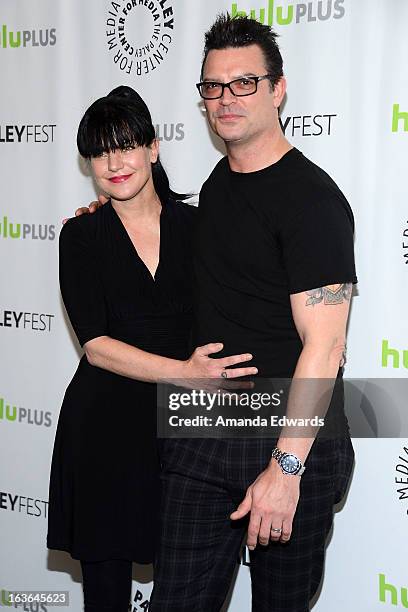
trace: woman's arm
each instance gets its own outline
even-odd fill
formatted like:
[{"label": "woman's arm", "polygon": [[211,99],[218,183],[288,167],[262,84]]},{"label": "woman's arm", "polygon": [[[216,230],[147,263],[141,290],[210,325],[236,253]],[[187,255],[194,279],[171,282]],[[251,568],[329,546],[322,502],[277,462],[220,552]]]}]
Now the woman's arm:
[{"label": "woman's arm", "polygon": [[[169,381],[176,379],[209,378],[220,378],[223,371],[229,366],[246,362],[252,359],[251,353],[216,359],[209,356],[223,349],[222,343],[213,343],[197,348],[193,353],[190,358],[184,361],[164,357],[147,352],[125,343],[106,336],[100,336],[85,343],[84,348],[87,359],[90,364],[126,377],[148,382]],[[254,367],[242,367],[228,370],[228,378],[234,378],[249,375],[256,374],[258,370]]]},{"label": "woman's arm", "polygon": [[[150,382],[179,379],[186,380],[194,378],[220,378],[226,367],[251,360],[253,356],[247,354],[213,360],[210,355],[223,349],[222,344],[212,343],[196,349],[189,359],[185,361],[167,358],[144,351],[138,348],[110,337],[103,285],[98,273],[98,263],[93,242],[86,230],[88,220],[72,219],[62,229],[60,237],[60,282],[63,299],[74,330],[90,364],[130,378]],[[226,377],[233,378],[256,373],[256,367],[228,370]]]}]

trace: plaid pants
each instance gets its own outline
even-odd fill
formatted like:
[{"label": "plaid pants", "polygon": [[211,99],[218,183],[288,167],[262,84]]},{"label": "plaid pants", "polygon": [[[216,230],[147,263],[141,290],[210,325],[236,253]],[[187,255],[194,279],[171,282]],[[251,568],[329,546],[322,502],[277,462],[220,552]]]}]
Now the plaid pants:
[{"label": "plaid pants", "polygon": [[[268,464],[275,440],[236,440],[180,439],[164,441],[162,450],[163,484],[163,500],[159,552],[154,574],[154,586],[149,611],[154,612],[215,612],[221,609],[229,589],[248,522],[248,518],[233,523],[228,517],[243,499],[247,488]],[[291,540],[287,544],[271,543],[266,547],[258,545],[250,555],[250,569],[252,585],[252,611],[257,612],[308,612],[310,600],[318,588],[322,575],[325,551],[325,542],[333,520],[333,505],[340,501],[346,490],[353,464],[354,454],[350,439],[346,438],[332,440],[316,440],[306,462],[307,469],[301,479],[300,498],[294,520]]]}]

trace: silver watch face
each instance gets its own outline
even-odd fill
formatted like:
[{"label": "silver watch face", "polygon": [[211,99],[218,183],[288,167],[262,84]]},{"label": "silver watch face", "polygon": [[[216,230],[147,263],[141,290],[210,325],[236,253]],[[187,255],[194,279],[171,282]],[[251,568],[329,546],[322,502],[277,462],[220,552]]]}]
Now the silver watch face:
[{"label": "silver watch face", "polygon": [[281,459],[280,464],[282,468],[286,473],[291,474],[295,473],[299,470],[300,466],[300,462],[298,458],[294,455],[290,454],[285,454]]}]

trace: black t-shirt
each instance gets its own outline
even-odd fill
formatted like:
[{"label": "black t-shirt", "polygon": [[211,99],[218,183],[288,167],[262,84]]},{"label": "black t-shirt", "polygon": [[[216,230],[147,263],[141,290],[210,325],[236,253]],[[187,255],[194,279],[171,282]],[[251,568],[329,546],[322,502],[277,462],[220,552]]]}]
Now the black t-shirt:
[{"label": "black t-shirt", "polygon": [[353,239],[354,224],[352,211],[346,199],[332,179],[321,169],[293,148],[276,163],[264,169],[249,173],[232,172],[226,157],[220,161],[204,184],[200,196],[195,265],[197,293],[196,297],[197,319],[195,334],[196,345],[212,342],[224,342],[224,350],[218,356],[249,352],[254,355],[253,364],[258,366],[260,376],[291,377],[302,349],[302,344],[293,320],[289,295],[336,283],[357,282],[354,262]]}]

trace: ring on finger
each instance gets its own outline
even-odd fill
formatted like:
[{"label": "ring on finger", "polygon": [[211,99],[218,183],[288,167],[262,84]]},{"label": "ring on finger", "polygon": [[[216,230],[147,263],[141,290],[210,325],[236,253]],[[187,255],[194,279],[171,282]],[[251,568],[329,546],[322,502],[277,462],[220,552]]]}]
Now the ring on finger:
[{"label": "ring on finger", "polygon": [[282,532],[282,528],[276,528],[272,527],[271,530],[271,532],[278,534],[281,534]]},{"label": "ring on finger", "polygon": [[227,370],[223,370],[221,373],[221,377],[225,379],[229,378],[228,377],[228,375]]}]

